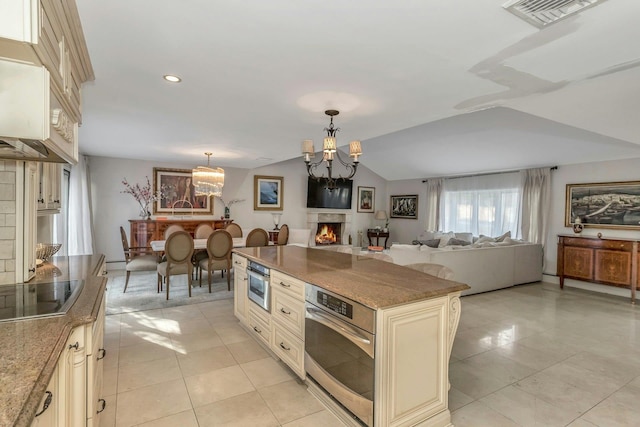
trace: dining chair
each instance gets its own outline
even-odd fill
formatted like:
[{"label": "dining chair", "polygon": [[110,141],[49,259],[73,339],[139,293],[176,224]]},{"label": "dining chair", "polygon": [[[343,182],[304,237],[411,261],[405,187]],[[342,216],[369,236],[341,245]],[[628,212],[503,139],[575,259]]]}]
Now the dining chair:
[{"label": "dining chair", "polygon": [[189,297],[191,297],[191,277],[193,268],[192,257],[194,250],[194,244],[193,239],[188,232],[183,230],[172,233],[165,242],[165,249],[166,261],[157,265],[157,279],[158,293],[162,290],[163,279],[166,279],[166,299],[169,300],[170,282],[170,276],[186,274]]},{"label": "dining chair", "polygon": [[250,231],[247,236],[245,246],[248,247],[254,247],[267,246],[269,242],[269,237],[267,232],[263,229],[259,228],[255,228]]},{"label": "dining chair", "polygon": [[155,271],[158,264],[158,259],[151,249],[146,247],[129,247],[128,240],[124,228],[120,226],[120,231],[126,265],[125,267],[126,273],[125,284],[123,292],[126,292],[130,275],[132,271]]},{"label": "dining chair", "polygon": [[[194,239],[207,239],[214,232],[214,228],[209,224],[205,223],[201,223],[195,228],[194,235]],[[198,249],[194,251],[193,259],[194,271],[197,278],[199,271],[199,265],[201,261],[207,258],[207,254],[206,250]]]},{"label": "dining chair", "polygon": [[287,224],[283,224],[280,228],[280,230],[278,234],[277,243],[275,244],[280,245],[285,245],[288,243],[289,233],[289,228]]},{"label": "dining chair", "polygon": [[453,270],[448,267],[439,264],[429,263],[415,263],[413,264],[409,264],[404,266],[406,267],[426,273],[436,277],[448,280],[453,280],[455,274]]},{"label": "dining chair", "polygon": [[225,230],[231,234],[232,238],[236,238],[244,236],[243,235],[242,229],[238,224],[234,223],[229,223],[225,228]]},{"label": "dining chair", "polygon": [[165,229],[164,234],[164,240],[167,240],[169,236],[178,231],[184,231],[184,229],[181,225],[177,224],[171,224]]},{"label": "dining chair", "polygon": [[227,275],[228,291],[230,288],[231,252],[233,248],[233,239],[230,233],[223,229],[214,231],[208,238],[207,243],[207,250],[208,258],[200,261],[199,266],[200,274],[199,279],[200,287],[202,283],[202,271],[206,269],[208,273],[208,277],[209,293],[211,293],[212,277],[215,270],[221,270],[224,276],[224,270],[227,270]]}]

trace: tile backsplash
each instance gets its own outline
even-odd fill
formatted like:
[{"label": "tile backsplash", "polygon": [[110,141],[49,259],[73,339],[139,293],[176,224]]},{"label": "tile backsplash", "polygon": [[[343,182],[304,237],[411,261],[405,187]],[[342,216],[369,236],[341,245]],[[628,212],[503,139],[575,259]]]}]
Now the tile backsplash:
[{"label": "tile backsplash", "polygon": [[15,272],[16,256],[15,252],[16,240],[16,161],[8,160],[0,160],[0,284],[8,284],[15,283]]}]

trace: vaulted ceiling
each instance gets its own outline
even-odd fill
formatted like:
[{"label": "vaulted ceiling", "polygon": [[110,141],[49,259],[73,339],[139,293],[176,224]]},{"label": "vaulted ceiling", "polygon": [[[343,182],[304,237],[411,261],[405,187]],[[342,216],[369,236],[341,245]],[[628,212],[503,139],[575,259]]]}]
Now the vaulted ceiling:
[{"label": "vaulted ceiling", "polygon": [[[344,146],[354,139],[362,139],[362,163],[387,180],[407,179],[566,164],[640,156],[640,8],[639,0],[609,0],[540,30],[503,9],[504,0],[295,1],[115,0],[107,2],[76,0],[97,79],[84,86],[83,124],[80,131],[81,151],[91,155],[203,164],[205,151],[213,151],[212,165],[253,168],[300,156],[302,139],[314,139],[318,149],[329,121],[323,110],[337,108],[338,145]],[[161,77],[172,73],[184,79],[173,85]]]}]

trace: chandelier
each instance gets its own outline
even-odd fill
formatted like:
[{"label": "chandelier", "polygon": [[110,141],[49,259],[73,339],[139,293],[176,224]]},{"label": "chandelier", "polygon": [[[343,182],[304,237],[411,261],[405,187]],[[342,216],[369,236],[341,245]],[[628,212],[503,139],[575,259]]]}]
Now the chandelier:
[{"label": "chandelier", "polygon": [[[302,146],[302,152],[309,176],[317,180],[323,179],[326,180],[327,188],[331,190],[337,187],[337,180],[347,180],[353,177],[356,173],[359,162],[358,157],[362,155],[361,142],[356,140],[350,142],[350,152],[349,156],[354,160],[350,163],[346,162],[341,158],[337,149],[336,134],[341,128],[334,128],[333,117],[340,113],[336,110],[326,110],[325,114],[331,117],[330,126],[324,129],[327,133],[323,145],[323,157],[315,163],[311,162],[311,158],[315,157],[315,150],[313,140],[304,140]],[[340,175],[336,178],[333,177],[333,163],[334,157],[346,168],[348,175],[344,176]],[[324,160],[326,162],[327,176],[322,175],[318,176],[315,172],[317,168],[321,165]]]},{"label": "chandelier", "polygon": [[222,197],[222,189],[224,185],[224,170],[221,168],[213,168],[209,167],[211,152],[206,152],[204,153],[207,157],[207,167],[199,166],[192,170],[192,179],[196,196],[215,196]]}]

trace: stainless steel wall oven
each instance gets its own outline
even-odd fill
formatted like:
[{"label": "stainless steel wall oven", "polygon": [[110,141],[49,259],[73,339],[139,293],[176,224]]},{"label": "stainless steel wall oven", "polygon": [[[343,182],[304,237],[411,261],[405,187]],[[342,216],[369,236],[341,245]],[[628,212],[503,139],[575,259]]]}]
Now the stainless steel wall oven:
[{"label": "stainless steel wall oven", "polygon": [[253,261],[249,261],[249,264],[247,268],[248,282],[248,298],[263,309],[269,312],[270,310],[270,269]]},{"label": "stainless steel wall oven", "polygon": [[367,426],[373,426],[373,407],[374,397],[375,311],[361,304],[313,285],[306,284],[305,342],[305,370],[310,377],[336,400]]}]

